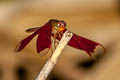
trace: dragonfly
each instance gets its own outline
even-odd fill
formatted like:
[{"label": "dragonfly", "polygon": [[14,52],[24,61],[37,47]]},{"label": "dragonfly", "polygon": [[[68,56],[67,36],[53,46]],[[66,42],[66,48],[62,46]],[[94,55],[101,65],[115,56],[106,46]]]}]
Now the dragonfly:
[{"label": "dragonfly", "polygon": [[[56,44],[59,43],[59,42],[61,39],[66,30],[68,30],[66,26],[67,26],[65,21],[60,20],[56,19],[51,19],[41,27],[30,28],[25,31],[28,33],[33,33],[27,37],[19,42],[19,43],[15,49],[15,52],[19,52],[24,49],[35,36],[37,36],[36,46],[37,52],[38,53],[39,53],[44,56],[45,55],[46,55],[51,48],[52,51],[52,44],[54,44],[54,48],[56,48]],[[84,51],[90,56],[92,56],[92,53],[96,52],[94,51],[96,47],[97,46],[101,46],[104,50],[105,52],[105,49],[103,45],[99,43],[86,38],[82,37],[70,31],[72,33],[73,33],[73,35],[71,39],[68,43],[68,45],[74,48],[79,49]],[[49,49],[45,52],[43,52],[43,51],[47,50],[45,49]]]}]

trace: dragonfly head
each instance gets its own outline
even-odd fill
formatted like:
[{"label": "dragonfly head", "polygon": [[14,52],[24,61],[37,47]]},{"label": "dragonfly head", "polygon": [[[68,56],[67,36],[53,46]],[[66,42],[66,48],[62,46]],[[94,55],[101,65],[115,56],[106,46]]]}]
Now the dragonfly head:
[{"label": "dragonfly head", "polygon": [[54,21],[53,19],[52,25],[55,29],[56,30],[60,32],[63,32],[61,31],[65,30],[66,26],[66,24],[64,21],[60,21],[55,19]]}]

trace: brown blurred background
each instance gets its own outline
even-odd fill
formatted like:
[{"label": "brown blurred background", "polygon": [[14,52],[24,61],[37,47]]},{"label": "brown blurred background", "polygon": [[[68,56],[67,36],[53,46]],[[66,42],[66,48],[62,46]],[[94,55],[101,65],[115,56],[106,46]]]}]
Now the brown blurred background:
[{"label": "brown blurred background", "polygon": [[96,56],[98,61],[95,61],[90,58],[84,51],[78,50],[67,46],[64,51],[60,58],[60,59],[49,77],[47,80],[120,80],[120,40],[120,5],[120,0],[0,0],[0,80],[34,80],[37,76],[42,67],[50,54],[48,54],[44,57],[40,57],[36,52],[35,44],[36,38],[34,38],[28,46],[22,51],[18,54],[14,53],[14,49],[18,42],[30,34],[25,33],[24,31],[29,28],[38,26],[42,26],[45,23],[50,19],[54,18],[66,21],[68,29],[82,36],[98,42],[99,42],[104,45],[107,51],[108,52],[104,54],[102,49],[99,46],[96,50],[95,56]]}]

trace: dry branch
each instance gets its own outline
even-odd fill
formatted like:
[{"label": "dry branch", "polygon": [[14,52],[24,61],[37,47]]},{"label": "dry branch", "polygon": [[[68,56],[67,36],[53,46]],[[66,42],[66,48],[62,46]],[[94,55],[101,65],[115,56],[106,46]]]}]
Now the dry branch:
[{"label": "dry branch", "polygon": [[59,43],[59,44],[51,57],[45,64],[41,71],[40,72],[36,80],[45,80],[48,76],[54,67],[57,62],[59,57],[67,44],[70,40],[72,38],[73,34],[67,30],[64,34],[62,38]]}]

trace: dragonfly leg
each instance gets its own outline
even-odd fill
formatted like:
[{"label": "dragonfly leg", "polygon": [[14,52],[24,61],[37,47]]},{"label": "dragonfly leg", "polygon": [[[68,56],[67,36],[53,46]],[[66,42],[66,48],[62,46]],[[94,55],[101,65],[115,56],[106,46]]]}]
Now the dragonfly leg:
[{"label": "dragonfly leg", "polygon": [[54,34],[54,50],[56,49],[56,45],[55,44],[56,44],[56,40],[57,34]]},{"label": "dragonfly leg", "polygon": [[54,47],[56,50],[56,43],[59,44],[59,40],[58,42],[56,38],[54,41]]},{"label": "dragonfly leg", "polygon": [[64,35],[63,31],[62,33],[61,31],[62,37]]},{"label": "dragonfly leg", "polygon": [[58,34],[58,35],[61,40],[62,36],[59,32]]},{"label": "dragonfly leg", "polygon": [[51,53],[53,53],[52,45],[54,40],[54,39],[53,37],[51,44]]},{"label": "dragonfly leg", "polygon": [[54,51],[56,48],[55,43],[56,41],[57,33],[54,33],[54,34],[51,44],[51,51],[50,55],[48,59],[52,56],[53,52],[52,45],[52,43],[54,47]]},{"label": "dragonfly leg", "polygon": [[54,47],[56,50],[56,44],[57,42],[55,38],[54,43]]}]

